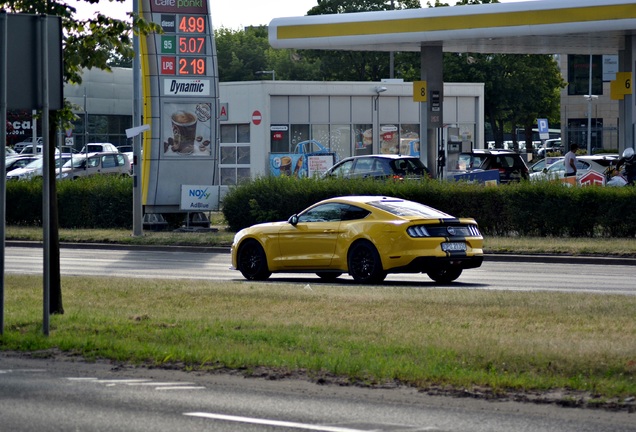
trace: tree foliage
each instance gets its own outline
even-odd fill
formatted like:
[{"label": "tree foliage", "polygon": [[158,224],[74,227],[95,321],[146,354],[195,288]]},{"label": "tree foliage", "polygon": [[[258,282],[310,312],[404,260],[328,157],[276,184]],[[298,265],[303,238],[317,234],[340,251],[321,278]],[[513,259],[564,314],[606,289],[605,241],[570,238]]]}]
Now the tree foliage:
[{"label": "tree foliage", "polygon": [[[319,62],[320,68],[319,75],[326,81],[379,81],[384,78],[390,78],[390,62],[391,54],[387,52],[363,51],[335,51],[307,50],[304,55],[309,59]],[[397,9],[417,9],[421,7],[419,0],[392,1],[380,0],[318,0],[318,4],[308,11],[307,15],[320,15],[376,11],[383,11]],[[419,78],[419,53],[394,53],[394,64],[395,76],[410,81],[414,80]]]}]

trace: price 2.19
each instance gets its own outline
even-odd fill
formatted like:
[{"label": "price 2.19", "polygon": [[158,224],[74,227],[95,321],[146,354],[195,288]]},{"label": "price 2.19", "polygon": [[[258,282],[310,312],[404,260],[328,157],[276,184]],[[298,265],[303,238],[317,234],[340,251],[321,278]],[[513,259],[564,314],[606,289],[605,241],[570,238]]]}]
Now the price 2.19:
[{"label": "price 2.19", "polygon": [[206,59],[201,57],[182,57],[178,59],[179,66],[178,71],[179,75],[193,75],[202,76],[206,75]]}]

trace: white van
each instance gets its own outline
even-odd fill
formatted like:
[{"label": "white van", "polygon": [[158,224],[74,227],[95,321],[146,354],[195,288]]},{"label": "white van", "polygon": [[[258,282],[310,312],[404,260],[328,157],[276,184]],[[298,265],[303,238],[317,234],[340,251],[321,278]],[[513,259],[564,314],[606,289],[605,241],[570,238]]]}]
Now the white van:
[{"label": "white van", "polygon": [[80,153],[95,153],[112,152],[116,153],[119,152],[118,148],[114,145],[110,143],[89,143],[81,149]]}]

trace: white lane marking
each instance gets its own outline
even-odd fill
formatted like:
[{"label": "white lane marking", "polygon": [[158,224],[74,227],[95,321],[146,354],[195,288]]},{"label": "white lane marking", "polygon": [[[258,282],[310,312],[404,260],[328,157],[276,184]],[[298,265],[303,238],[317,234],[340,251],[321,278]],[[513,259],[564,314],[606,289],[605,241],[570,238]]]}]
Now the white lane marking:
[{"label": "white lane marking", "polygon": [[40,373],[42,372],[46,372],[46,370],[44,369],[6,369],[4,370],[0,370],[0,374],[11,373],[15,373],[34,372]]},{"label": "white lane marking", "polygon": [[184,413],[184,415],[198,417],[236,422],[254,424],[274,426],[309,430],[327,432],[371,432],[367,430],[354,429],[330,426],[306,424],[302,423],[280,421],[264,419],[236,416],[199,412],[193,412],[191,413]]},{"label": "white lane marking", "polygon": [[162,387],[156,387],[155,390],[182,390],[184,389],[189,390],[193,390],[204,389],[207,387],[203,386],[166,386]]},{"label": "white lane marking", "polygon": [[188,390],[205,389],[205,386],[197,386],[196,383],[188,382],[155,382],[149,379],[109,379],[87,378],[75,378],[69,377],[68,380],[86,382],[94,382],[99,384],[103,384],[107,387],[113,387],[119,384],[130,386],[151,386],[155,387],[155,390],[175,390],[184,389]]}]

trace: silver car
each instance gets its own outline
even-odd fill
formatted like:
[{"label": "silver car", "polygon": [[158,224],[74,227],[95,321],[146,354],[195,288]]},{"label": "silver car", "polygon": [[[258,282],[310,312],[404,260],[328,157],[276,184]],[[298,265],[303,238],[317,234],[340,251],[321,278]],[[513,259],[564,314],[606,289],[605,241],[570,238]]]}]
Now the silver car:
[{"label": "silver car", "polygon": [[118,153],[93,153],[76,155],[63,166],[61,171],[57,176],[61,179],[75,179],[95,175],[116,175],[129,176],[130,162],[125,154]]}]

